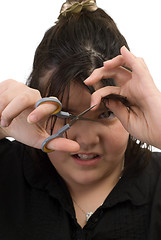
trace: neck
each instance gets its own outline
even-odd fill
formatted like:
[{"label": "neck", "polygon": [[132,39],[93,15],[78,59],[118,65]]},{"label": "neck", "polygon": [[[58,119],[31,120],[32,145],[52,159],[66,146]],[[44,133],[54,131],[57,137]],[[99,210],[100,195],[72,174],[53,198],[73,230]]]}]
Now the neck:
[{"label": "neck", "polygon": [[76,200],[84,198],[89,198],[91,195],[91,200],[95,195],[97,199],[99,195],[100,196],[101,196],[105,199],[115,186],[121,177],[122,173],[122,168],[121,166],[121,170],[114,174],[115,173],[113,173],[102,178],[98,180],[88,184],[84,183],[83,184],[77,183],[68,184],[68,187],[71,194],[72,198]]},{"label": "neck", "polygon": [[111,171],[111,174],[109,173],[101,178],[98,179],[100,180],[93,181],[90,183],[84,182],[86,183],[82,184],[75,182],[67,182],[68,187],[72,197],[75,210],[78,223],[83,227],[87,223],[88,219],[96,210],[98,208],[102,205],[105,200],[115,186],[119,180],[122,174],[123,168],[123,164],[121,163],[119,167],[114,170],[116,171]]},{"label": "neck", "polygon": [[117,179],[111,179],[108,181],[100,181],[94,184],[91,184],[89,188],[89,186],[82,186],[78,188],[70,188],[70,192],[72,197],[76,215],[77,220],[81,227],[84,227],[91,216],[103,203],[112,190],[119,180],[120,178],[120,176],[118,176]]}]

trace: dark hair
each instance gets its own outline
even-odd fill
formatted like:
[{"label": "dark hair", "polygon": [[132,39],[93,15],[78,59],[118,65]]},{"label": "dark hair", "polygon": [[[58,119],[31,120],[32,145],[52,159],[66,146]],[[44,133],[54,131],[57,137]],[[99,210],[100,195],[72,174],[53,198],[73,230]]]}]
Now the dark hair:
[{"label": "dark hair", "polygon": [[[56,24],[47,31],[44,36],[36,51],[33,66],[33,70],[28,81],[28,85],[39,90],[43,96],[51,95],[60,96],[60,94],[64,92],[64,88],[73,80],[76,80],[82,82],[89,76],[94,69],[102,66],[104,61],[112,58],[120,54],[120,48],[124,45],[128,47],[126,40],[119,31],[116,25],[110,16],[105,13],[102,9],[98,8],[95,12],[90,12],[83,9],[80,13],[74,14],[69,14],[65,17],[61,17],[56,23]],[[106,85],[114,85],[114,81],[110,80],[106,80]]]},{"label": "dark hair", "polygon": [[[95,11],[91,12],[84,9],[79,13],[71,13],[66,16],[62,16],[56,23],[56,24],[47,31],[44,36],[36,51],[33,65],[33,69],[27,82],[28,86],[39,90],[42,96],[42,97],[49,96],[55,96],[60,98],[63,94],[66,87],[69,87],[71,81],[76,81],[82,84],[85,79],[91,74],[94,69],[102,66],[104,61],[111,59],[120,54],[120,48],[124,45],[129,48],[125,39],[118,29],[112,18],[101,9],[99,8]],[[141,148],[130,137],[126,157],[127,166],[131,165],[136,159]],[[114,79],[103,79],[102,81],[104,85],[115,85]],[[132,148],[134,151],[134,158],[130,159],[132,154]]]}]

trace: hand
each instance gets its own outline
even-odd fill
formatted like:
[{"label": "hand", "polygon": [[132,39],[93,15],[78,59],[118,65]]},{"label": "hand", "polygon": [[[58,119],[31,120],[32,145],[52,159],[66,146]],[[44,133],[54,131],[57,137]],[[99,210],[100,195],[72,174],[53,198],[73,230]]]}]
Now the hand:
[{"label": "hand", "polygon": [[[161,148],[161,94],[155,85],[147,67],[143,59],[135,57],[126,47],[121,47],[121,55],[116,57],[111,60],[105,62],[103,67],[95,70],[91,75],[85,82],[88,85],[97,85],[101,79],[112,78],[115,80],[117,86],[109,86],[98,89],[92,96],[91,105],[98,104],[97,107],[100,103],[102,98],[110,94],[117,94],[123,96],[127,98],[131,105],[130,109],[125,106],[121,102],[110,99],[107,103],[108,107],[116,116],[121,122],[125,129],[135,138],[152,145],[158,148]],[[131,72],[124,67],[126,67],[132,70]]]},{"label": "hand", "polygon": [[[51,113],[55,111],[57,107],[53,104],[49,103],[45,103],[41,105],[35,109],[35,104],[41,97],[39,91],[28,87],[24,84],[18,82],[14,80],[6,80],[0,84],[0,138],[8,137],[12,137],[18,141],[30,146],[40,149],[42,143],[49,135],[46,129],[46,122]],[[50,142],[47,146],[47,148],[55,150],[74,152],[79,150],[79,145],[75,142],[68,139],[62,138],[57,138]]]}]

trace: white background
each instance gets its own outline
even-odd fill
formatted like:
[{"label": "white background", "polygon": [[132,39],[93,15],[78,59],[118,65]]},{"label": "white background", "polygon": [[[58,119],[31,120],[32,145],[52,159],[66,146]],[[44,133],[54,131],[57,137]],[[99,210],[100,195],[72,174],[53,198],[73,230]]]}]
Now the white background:
[{"label": "white background", "polygon": [[[0,82],[8,78],[12,78],[18,81],[25,82],[31,71],[35,49],[41,40],[46,30],[54,24],[59,14],[59,11],[64,0],[29,0],[25,1],[19,0],[7,0],[3,1],[0,1]],[[97,5],[105,10],[115,21],[123,35],[125,36],[132,52],[136,55],[144,58],[149,68],[155,82],[159,89],[161,90],[160,72],[161,66],[160,55],[161,57],[161,6],[159,0],[137,0],[133,1],[127,0],[97,0]]]},{"label": "white background", "polygon": [[[0,81],[10,78],[12,78],[22,82],[25,82],[31,70],[35,50],[37,46],[42,38],[45,31],[54,24],[59,14],[59,11],[64,0],[30,0],[26,1],[18,0],[6,0],[4,1],[0,1]],[[160,73],[161,63],[160,65],[161,47],[161,6],[159,0],[137,0],[133,1],[127,0],[97,0],[97,5],[107,11],[107,13],[113,17],[119,28],[127,40],[132,52],[136,55],[144,58],[148,66],[158,88],[161,89]]]}]

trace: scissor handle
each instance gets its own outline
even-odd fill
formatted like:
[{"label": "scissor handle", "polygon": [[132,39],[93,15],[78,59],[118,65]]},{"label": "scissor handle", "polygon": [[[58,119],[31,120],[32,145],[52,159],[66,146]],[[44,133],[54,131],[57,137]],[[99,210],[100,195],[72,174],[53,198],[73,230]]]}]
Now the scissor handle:
[{"label": "scissor handle", "polygon": [[50,136],[44,140],[41,146],[41,150],[46,153],[48,153],[53,151],[55,150],[48,149],[46,146],[50,141],[54,139],[59,137],[63,137],[64,132],[65,132],[71,127],[69,126],[71,125],[67,124],[64,126],[56,132],[57,133]]},{"label": "scissor handle", "polygon": [[57,108],[51,115],[54,115],[60,112],[62,108],[62,103],[55,97],[45,97],[37,101],[36,105],[35,103],[35,108],[36,108],[40,105],[44,103],[50,102],[54,103],[55,106],[56,104]]}]

